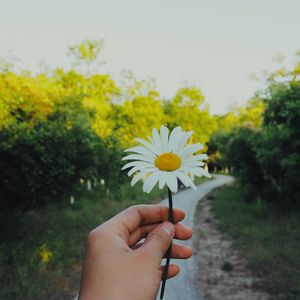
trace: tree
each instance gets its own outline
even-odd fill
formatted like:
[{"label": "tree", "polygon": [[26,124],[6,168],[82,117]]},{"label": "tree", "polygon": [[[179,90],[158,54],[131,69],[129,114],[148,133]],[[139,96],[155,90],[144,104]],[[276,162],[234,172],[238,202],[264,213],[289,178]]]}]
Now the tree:
[{"label": "tree", "polygon": [[33,128],[19,127],[12,127],[0,132],[0,201],[1,212],[10,209],[30,209],[53,202],[59,202],[64,201],[79,182],[80,178],[90,179],[98,176],[98,166],[102,157],[105,157],[106,149],[103,142],[90,130],[85,126],[86,122],[74,121],[71,128],[65,127],[65,117],[61,112],[56,112],[50,116],[47,122],[40,122],[35,124]]},{"label": "tree", "polygon": [[261,126],[263,121],[263,115],[265,108],[265,104],[261,96],[257,95],[256,97],[250,98],[244,106],[239,106],[237,105],[232,107],[232,110],[225,114],[221,116],[217,116],[218,129],[225,132],[229,132],[234,129],[240,127],[257,128]]},{"label": "tree", "polygon": [[[223,159],[234,168],[235,173],[246,190],[245,199],[253,199],[258,195],[264,200],[270,202],[281,209],[288,210],[300,209],[299,195],[300,177],[299,171],[300,167],[300,86],[298,71],[299,62],[290,70],[282,69],[269,76],[268,87],[263,95],[264,99],[253,99],[244,110],[240,110],[239,119],[240,126],[233,129],[224,135],[227,138],[222,140],[222,135],[214,135],[209,146],[213,154],[220,150]],[[249,126],[245,120],[252,120],[252,126]]]},{"label": "tree", "polygon": [[185,131],[194,130],[193,140],[190,142],[200,142],[204,145],[207,143],[211,134],[216,128],[216,123],[215,119],[211,116],[207,107],[204,102],[205,97],[199,89],[195,87],[184,87],[178,90],[174,98],[169,102],[165,102],[165,111],[167,116],[167,120],[169,127],[173,128],[176,126],[181,126]]},{"label": "tree", "polygon": [[31,127],[36,123],[47,119],[47,116],[53,112],[53,103],[43,89],[39,86],[39,81],[27,74],[26,73],[19,75],[9,72],[2,72],[0,75],[0,130],[9,126],[13,126],[19,125]]},{"label": "tree", "polygon": [[104,42],[103,40],[89,40],[87,39],[82,42],[76,45],[70,46],[69,48],[68,55],[74,58],[75,60],[75,65],[78,66],[83,66],[86,70],[86,74],[89,76],[92,70],[92,66],[98,67],[100,65],[105,63],[104,61],[100,61],[99,56],[102,50],[103,50]]},{"label": "tree", "polygon": [[272,84],[269,89],[269,98],[266,99],[267,107],[264,116],[263,135],[261,140],[256,141],[257,152],[257,156],[266,177],[277,194],[278,203],[286,207],[300,207],[298,194],[299,194],[300,178],[299,174],[300,164],[300,82],[292,80],[288,83],[280,83]]},{"label": "tree", "polygon": [[131,146],[135,143],[134,140],[135,137],[146,138],[146,136],[151,134],[152,129],[155,128],[159,129],[161,124],[164,124],[165,118],[163,107],[161,101],[160,101],[149,95],[150,96],[137,96],[132,100],[128,100],[123,103],[123,105],[114,105],[115,131],[115,136],[120,142],[123,147],[127,147]]},{"label": "tree", "polygon": [[56,69],[54,74],[55,84],[60,87],[60,96],[62,103],[56,102],[63,107],[67,98],[70,102],[75,101],[81,101],[81,108],[89,113],[90,117],[90,122],[92,127],[100,138],[105,139],[109,138],[112,134],[112,131],[114,127],[114,119],[111,118],[112,112],[112,99],[121,93],[115,82],[108,74],[94,74],[88,77],[85,76],[73,70],[67,71],[67,72],[61,69]]}]

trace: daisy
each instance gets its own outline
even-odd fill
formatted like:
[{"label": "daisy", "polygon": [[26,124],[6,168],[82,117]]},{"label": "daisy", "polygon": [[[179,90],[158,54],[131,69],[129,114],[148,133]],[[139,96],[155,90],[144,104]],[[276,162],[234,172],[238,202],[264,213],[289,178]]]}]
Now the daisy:
[{"label": "daisy", "polygon": [[166,185],[173,192],[177,192],[178,188],[178,179],[187,187],[196,188],[192,180],[193,176],[202,176],[211,177],[209,173],[202,168],[204,164],[203,160],[207,160],[208,156],[205,154],[194,155],[194,153],[200,151],[203,147],[201,143],[191,144],[186,144],[192,135],[193,131],[184,132],[181,127],[174,128],[169,135],[169,131],[167,127],[161,125],[160,132],[155,129],[152,130],[152,137],[148,136],[148,140],[144,140],[139,138],[134,139],[141,145],[125,150],[125,152],[133,152],[122,159],[131,161],[124,165],[122,170],[131,168],[127,176],[134,175],[130,185],[134,186],[140,180],[144,180],[143,189],[144,192],[150,193],[157,182],[161,190]]}]

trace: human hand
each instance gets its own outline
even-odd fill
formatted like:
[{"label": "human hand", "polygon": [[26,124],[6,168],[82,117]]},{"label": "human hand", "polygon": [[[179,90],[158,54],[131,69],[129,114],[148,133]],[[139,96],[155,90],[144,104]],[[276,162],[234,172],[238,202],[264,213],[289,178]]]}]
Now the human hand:
[{"label": "human hand", "polygon": [[[168,248],[173,238],[183,240],[191,238],[192,234],[192,230],[179,222],[184,219],[185,213],[181,210],[174,208],[174,215],[175,225],[166,221],[168,218],[168,207],[153,205],[139,205],[130,207],[90,232],[87,243],[86,254],[83,265],[81,284],[79,299],[84,300],[96,299],[107,300],[151,300],[155,299],[160,285],[163,268],[161,264],[162,259]],[[192,254],[191,247],[177,244],[173,244],[171,258],[184,259],[189,258]],[[170,264],[168,271],[168,278],[175,277],[179,272],[179,266]],[[139,242],[144,238],[146,238],[144,243]]]}]

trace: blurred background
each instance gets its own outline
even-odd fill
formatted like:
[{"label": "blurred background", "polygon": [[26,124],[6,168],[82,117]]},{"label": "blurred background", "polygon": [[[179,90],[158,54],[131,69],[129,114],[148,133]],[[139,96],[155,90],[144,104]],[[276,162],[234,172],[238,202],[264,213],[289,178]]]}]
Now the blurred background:
[{"label": "blurred background", "polygon": [[[134,137],[144,138],[163,123],[171,129],[179,125],[185,130],[194,130],[193,142],[201,142],[209,156],[208,167],[210,171],[234,175],[236,180],[228,201],[223,204],[232,208],[224,210],[227,218],[223,229],[240,241],[242,251],[249,260],[249,266],[265,279],[265,287],[275,295],[285,295],[289,299],[298,299],[300,294],[299,224],[300,145],[300,47],[298,38],[300,33],[300,2],[295,0],[279,1],[275,0],[253,1],[186,1],[88,0],[83,2],[66,0],[40,1],[1,1],[0,22],[0,267],[0,299],[70,299],[77,293],[81,264],[87,232],[128,205],[155,202],[165,196],[165,191],[156,190],[150,195],[142,193],[140,187],[131,188],[126,173],[121,172],[123,150],[135,144]],[[244,229],[236,233],[230,230],[238,223]]]}]

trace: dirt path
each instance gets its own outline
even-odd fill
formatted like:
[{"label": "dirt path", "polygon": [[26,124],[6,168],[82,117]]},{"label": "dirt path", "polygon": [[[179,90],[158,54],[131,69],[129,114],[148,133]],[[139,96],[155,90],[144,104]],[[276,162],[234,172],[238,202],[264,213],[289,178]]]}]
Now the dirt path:
[{"label": "dirt path", "polygon": [[194,251],[194,258],[198,271],[195,277],[195,283],[201,291],[205,300],[262,300],[271,299],[266,293],[254,287],[261,286],[262,284],[259,279],[254,277],[246,267],[247,263],[241,256],[232,246],[231,239],[217,230],[212,212],[210,210],[210,201],[209,196],[202,199],[196,212],[195,217],[194,235],[195,235],[193,247]]},{"label": "dirt path", "polygon": [[[187,260],[177,260],[176,262],[180,267],[181,270],[178,276],[168,281],[166,285],[164,300],[203,300],[202,291],[195,285],[193,280],[198,272],[197,266],[193,256]],[[187,189],[178,193],[173,196],[174,207],[180,208],[184,210],[186,214],[186,218],[182,222],[194,229],[196,223],[194,219],[197,203],[210,192],[216,188],[229,183],[234,179],[230,176],[218,175],[214,175],[214,179],[210,180],[199,185],[198,186],[197,190]],[[193,239],[188,241],[180,241],[180,243],[191,245],[195,240],[194,236]],[[160,203],[167,206],[167,198]]]}]

